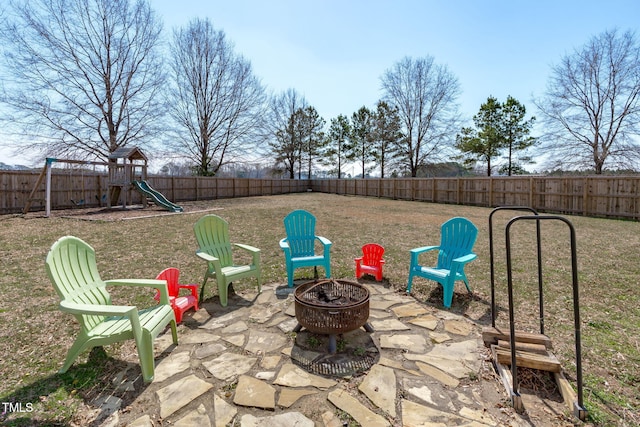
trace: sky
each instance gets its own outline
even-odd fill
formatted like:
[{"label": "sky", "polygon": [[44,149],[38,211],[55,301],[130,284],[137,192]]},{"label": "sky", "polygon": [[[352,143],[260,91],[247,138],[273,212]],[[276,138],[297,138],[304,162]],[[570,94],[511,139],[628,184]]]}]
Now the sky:
[{"label": "sky", "polygon": [[290,88],[296,89],[327,121],[341,113],[349,116],[363,105],[372,109],[381,97],[380,76],[407,55],[412,58],[433,57],[436,63],[447,66],[458,79],[463,92],[459,100],[462,113],[470,119],[491,94],[503,102],[511,94],[533,113],[532,97],[543,94],[551,68],[565,55],[588,42],[591,37],[612,28],[639,30],[640,5],[639,1],[543,0],[530,1],[498,0],[396,0],[392,1],[370,0],[284,0],[254,1],[151,0],[152,7],[163,17],[167,33],[196,17],[207,18],[235,44],[235,50],[251,61],[255,73],[269,89],[277,93]]},{"label": "sky", "polygon": [[[611,29],[637,31],[640,38],[640,0],[542,0],[530,1],[508,0],[395,0],[391,1],[369,0],[150,0],[151,5],[163,22],[166,36],[170,37],[172,30],[187,25],[192,18],[208,18],[216,30],[222,30],[235,47],[235,52],[242,55],[251,62],[254,73],[272,94],[293,88],[307,100],[327,122],[341,113],[349,117],[362,106],[373,108],[381,97],[380,79],[384,72],[406,56],[414,58],[432,57],[437,64],[444,65],[457,77],[462,92],[458,100],[463,116],[470,120],[490,95],[502,102],[510,95],[526,106],[528,115],[537,115],[531,99],[543,95],[552,67],[568,54],[587,43],[591,37]],[[6,157],[6,150],[0,150],[0,162]]]}]

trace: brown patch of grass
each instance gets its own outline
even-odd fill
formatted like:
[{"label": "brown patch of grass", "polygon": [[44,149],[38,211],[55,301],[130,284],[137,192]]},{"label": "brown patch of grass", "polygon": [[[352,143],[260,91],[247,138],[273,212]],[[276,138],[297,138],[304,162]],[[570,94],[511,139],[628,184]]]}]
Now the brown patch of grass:
[{"label": "brown patch of grass", "polygon": [[[264,282],[286,282],[284,258],[277,242],[285,235],[282,220],[293,209],[307,209],[317,217],[317,233],[332,240],[332,268],[334,278],[354,278],[354,259],[364,243],[375,242],[386,247],[384,278],[396,290],[405,290],[410,248],[439,243],[441,224],[453,216],[466,216],[480,228],[475,250],[479,258],[466,268],[474,294],[469,296],[462,285],[457,285],[451,310],[488,326],[491,320],[488,220],[491,209],[311,193],[232,199],[184,204],[186,213],[123,221],[89,221],[61,217],[21,216],[0,217],[0,261],[3,273],[0,277],[1,321],[0,370],[4,375],[0,388],[0,401],[46,401],[77,402],[77,396],[89,396],[92,390],[110,387],[104,383],[109,364],[91,362],[88,351],[77,360],[73,374],[56,375],[78,330],[74,320],[57,309],[58,299],[46,275],[43,263],[52,242],[69,233],[89,242],[96,250],[99,268],[104,279],[123,277],[153,277],[169,265],[181,269],[181,283],[200,283],[206,266],[194,254],[196,247],[192,226],[202,213],[187,213],[209,208],[229,222],[231,241],[251,244],[261,249]],[[640,291],[636,288],[640,269],[640,223],[578,217],[568,217],[576,228],[577,240],[585,401],[594,425],[640,424],[640,372]],[[545,328],[570,380],[575,381],[575,356],[571,270],[568,231],[564,224],[544,223],[542,237]],[[532,222],[512,227],[513,272],[517,329],[539,332],[535,230]],[[504,225],[516,212],[504,211],[494,217],[497,317],[498,325],[508,325]],[[413,296],[441,308],[443,294],[437,284],[416,278]],[[114,303],[154,304],[151,291],[145,293],[125,288],[113,288]],[[136,362],[135,352],[129,343],[105,348],[110,361]],[[46,407],[55,414],[41,417],[46,420],[70,420],[74,412],[70,403],[66,409]],[[215,281],[208,282],[205,299],[216,298]],[[233,284],[237,291],[254,284],[251,279]],[[297,270],[297,277],[309,277],[313,271]],[[436,263],[427,257],[423,263]]]}]

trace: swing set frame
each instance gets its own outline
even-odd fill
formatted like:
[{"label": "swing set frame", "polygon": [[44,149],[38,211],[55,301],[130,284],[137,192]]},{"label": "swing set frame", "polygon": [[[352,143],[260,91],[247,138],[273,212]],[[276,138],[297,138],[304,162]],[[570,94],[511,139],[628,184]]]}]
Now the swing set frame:
[{"label": "swing set frame", "polygon": [[108,166],[110,165],[105,162],[76,160],[70,159],[46,158],[45,164],[39,176],[33,189],[30,194],[23,210],[23,215],[28,213],[32,203],[35,200],[34,196],[41,184],[44,179],[45,181],[45,216],[49,218],[51,210],[51,176],[53,163],[79,164],[81,165]]}]

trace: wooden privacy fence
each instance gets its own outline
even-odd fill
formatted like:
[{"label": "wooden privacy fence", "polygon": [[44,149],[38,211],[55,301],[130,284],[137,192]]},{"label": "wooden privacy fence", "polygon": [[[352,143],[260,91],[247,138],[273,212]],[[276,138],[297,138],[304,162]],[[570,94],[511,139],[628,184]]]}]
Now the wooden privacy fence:
[{"label": "wooden privacy fence", "polygon": [[528,206],[542,212],[640,220],[640,176],[598,176],[578,177],[526,176],[498,177],[442,178],[351,179],[326,179],[310,180],[310,187],[313,191],[349,195],[387,198],[405,200],[489,207],[506,206]]},{"label": "wooden privacy fence", "polygon": [[[305,180],[281,179],[261,179],[194,177],[148,176],[147,183],[161,193],[169,200],[177,204],[187,201],[284,194],[307,191],[309,183]],[[92,207],[107,206],[108,176],[104,173],[74,171],[70,172],[63,169],[53,169],[51,178],[50,201],[52,210],[80,207]],[[26,205],[30,195],[36,184],[41,171],[0,171],[0,214],[21,213]],[[45,186],[42,182],[35,192],[29,211],[45,211]],[[132,190],[130,203],[137,204],[142,203],[142,194]]]},{"label": "wooden privacy fence", "polygon": [[[640,176],[599,176],[577,177],[526,176],[506,177],[358,179],[314,179],[310,180],[198,177],[148,176],[148,183],[174,203],[225,198],[263,196],[311,191],[337,194],[488,207],[507,206],[528,206],[542,212],[640,220]],[[66,209],[78,206],[94,207],[106,206],[107,174],[95,172],[54,170],[52,175],[51,202],[52,209]],[[0,214],[21,213],[35,185],[40,171],[0,171]],[[35,193],[30,210],[44,210],[44,184]],[[141,203],[142,197],[138,192],[132,191],[132,203]]]}]

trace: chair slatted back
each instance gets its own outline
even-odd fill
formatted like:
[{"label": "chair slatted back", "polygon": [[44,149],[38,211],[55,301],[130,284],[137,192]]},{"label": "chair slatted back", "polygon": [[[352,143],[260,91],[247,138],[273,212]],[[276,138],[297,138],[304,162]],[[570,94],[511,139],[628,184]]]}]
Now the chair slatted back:
[{"label": "chair slatted back", "polygon": [[168,295],[174,297],[178,297],[180,292],[179,281],[180,269],[173,267],[169,267],[160,272],[156,278],[156,279],[161,280],[166,280],[168,288]]},{"label": "chair slatted back", "polygon": [[194,224],[194,232],[199,246],[199,250],[216,257],[220,260],[222,267],[233,266],[233,261],[231,244],[229,238],[229,230],[228,223],[223,219],[216,215],[210,214],[202,217]]},{"label": "chair slatted back", "polygon": [[300,257],[313,256],[315,253],[315,232],[316,218],[310,212],[303,210],[294,210],[284,218],[284,225],[288,243],[291,250],[291,257]]},{"label": "chair slatted back", "polygon": [[465,218],[459,217],[454,217],[442,224],[441,229],[441,240],[437,268],[450,269],[452,260],[461,256],[466,255],[471,253],[477,237],[478,229],[472,222]]},{"label": "chair slatted back", "polygon": [[368,266],[377,267],[381,266],[381,261],[383,257],[385,249],[380,244],[370,243],[366,244],[362,247],[363,259],[363,264]]},{"label": "chair slatted back", "polygon": [[[75,236],[66,236],[59,239],[51,248],[46,258],[45,264],[47,273],[57,293],[62,300],[80,304],[95,305],[111,305],[111,298],[99,274],[95,258],[95,250],[88,244]],[[75,315],[84,330],[90,330],[97,325],[103,322],[105,317],[101,315]]]}]

